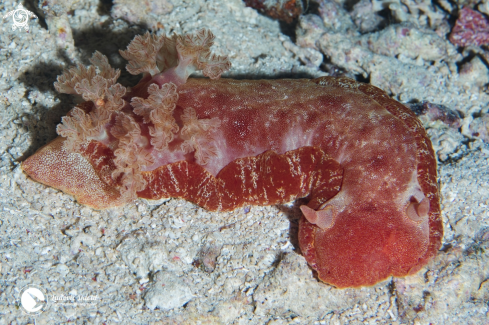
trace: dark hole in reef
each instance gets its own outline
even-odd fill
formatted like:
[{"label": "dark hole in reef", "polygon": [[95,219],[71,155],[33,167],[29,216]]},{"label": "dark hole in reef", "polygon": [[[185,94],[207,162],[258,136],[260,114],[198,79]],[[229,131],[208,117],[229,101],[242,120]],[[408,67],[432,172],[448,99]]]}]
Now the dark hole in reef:
[{"label": "dark hole in reef", "polygon": [[100,1],[97,8],[97,13],[102,16],[102,15],[106,15],[110,16],[113,5],[113,1],[111,0],[100,0]]},{"label": "dark hole in reef", "polygon": [[370,84],[370,76],[364,77],[364,76],[360,74],[356,74],[358,75],[355,75],[355,80],[363,83]]},{"label": "dark hole in reef", "polygon": [[489,51],[489,48],[487,46],[483,46],[486,55],[477,54],[477,55],[481,60],[484,65],[489,69],[489,60],[487,59],[487,55]]},{"label": "dark hole in reef", "polygon": [[391,280],[388,285],[388,288],[390,295],[395,295],[397,290],[395,284],[396,283],[392,280]]},{"label": "dark hole in reef", "polygon": [[413,307],[413,310],[417,313],[418,313],[425,310],[424,306],[421,304],[416,305],[418,306]]},{"label": "dark hole in reef", "polygon": [[320,66],[320,70],[325,72],[329,74],[329,76],[338,77],[347,77],[352,79],[356,79],[355,78],[354,74],[341,67],[338,66],[331,62],[330,58],[323,56],[323,61]]},{"label": "dark hole in reef", "polygon": [[310,14],[320,15],[319,14],[319,3],[315,1],[311,0],[307,0],[303,1],[303,6],[304,10],[303,11],[303,15]]},{"label": "dark hole in reef", "polygon": [[434,0],[434,4],[437,4],[437,9],[440,9],[450,14],[447,19],[450,26],[450,30],[451,30],[459,16],[459,12],[461,8],[463,7],[456,2],[457,1],[448,0],[448,1],[452,6],[452,11],[450,12],[446,11],[443,7],[445,6],[440,5],[438,0]]},{"label": "dark hole in reef", "polygon": [[282,251],[281,251],[276,255],[275,259],[272,264],[272,267],[277,268],[280,263],[283,259],[285,255],[286,254]]},{"label": "dark hole in reef", "polygon": [[261,59],[265,59],[268,55],[264,53],[261,54],[255,57],[253,57],[254,63],[256,63]]},{"label": "dark hole in reef", "polygon": [[48,28],[47,24],[45,20],[43,12],[39,9],[38,4],[39,1],[35,0],[25,0],[23,4],[24,7],[28,10],[34,13],[38,18],[41,27],[47,30]]},{"label": "dark hole in reef", "polygon": [[[449,11],[444,8],[445,7],[441,5],[439,0],[433,0],[433,5],[436,6],[436,9],[444,12],[448,14],[453,14],[458,6],[456,2],[452,0],[448,0],[447,2],[451,4],[453,9],[451,10],[453,11]],[[455,21],[458,16],[457,14],[455,17],[449,17],[449,21],[451,19],[453,20],[452,23],[455,22]]]},{"label": "dark hole in reef", "polygon": [[286,215],[289,221],[289,239],[291,243],[294,247],[294,249],[298,254],[302,254],[299,245],[298,230],[299,232],[299,221],[302,215],[300,208],[301,205],[306,205],[310,201],[306,198],[299,198],[294,201],[292,205],[286,204],[277,205],[276,207],[282,212]]},{"label": "dark hole in reef", "polygon": [[444,252],[448,252],[453,246],[451,243],[446,243],[448,244],[444,244],[440,249],[440,251]]},{"label": "dark hole in reef", "polygon": [[349,12],[351,12],[354,8],[355,5],[361,1],[359,0],[346,0],[343,5],[343,8]]},{"label": "dark hole in reef", "polygon": [[[459,74],[462,70],[464,65],[468,63],[474,58],[477,56],[477,53],[475,53],[471,51],[471,52],[461,60],[457,62],[456,63],[457,67],[457,71]],[[487,66],[487,63],[483,57],[479,56],[484,64]],[[462,49],[460,48],[458,48],[458,52],[462,54]]]},{"label": "dark hole in reef", "polygon": [[386,8],[382,10],[377,12],[377,16],[378,15],[383,18],[384,18],[384,22],[382,28],[399,22],[394,18],[390,9],[388,8]]},{"label": "dark hole in reef", "polygon": [[283,21],[279,21],[279,25],[281,32],[285,35],[290,37],[292,43],[293,42],[295,45],[296,41],[296,32],[298,21],[298,19],[294,19],[291,23],[287,23]]}]

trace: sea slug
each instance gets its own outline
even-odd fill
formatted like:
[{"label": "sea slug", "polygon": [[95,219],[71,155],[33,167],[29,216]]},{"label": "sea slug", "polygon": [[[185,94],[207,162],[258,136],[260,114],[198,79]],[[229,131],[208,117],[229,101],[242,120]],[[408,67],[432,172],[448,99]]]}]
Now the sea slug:
[{"label": "sea slug", "polygon": [[[75,196],[80,203],[99,209],[123,205],[137,198],[158,199],[165,197],[184,198],[212,211],[227,211],[248,204],[267,205],[283,203],[303,197],[308,203],[300,207],[303,215],[299,225],[299,240],[302,253],[321,280],[340,288],[372,285],[391,276],[405,276],[418,271],[437,253],[443,233],[440,212],[435,156],[427,135],[414,113],[376,87],[345,78],[322,77],[317,79],[243,80],[219,79],[221,73],[231,67],[227,57],[214,55],[210,51],[214,37],[210,31],[203,29],[194,34],[170,37],[150,35],[137,36],[121,54],[128,61],[127,70],[133,74],[142,74],[142,79],[135,87],[127,88],[116,82],[121,72],[112,68],[104,55],[96,51],[88,68],[81,65],[71,68],[58,77],[55,87],[60,92],[81,95],[86,101],[72,109],[57,127],[58,137],[22,163],[23,170],[33,179]],[[187,78],[198,68],[211,79]]]}]

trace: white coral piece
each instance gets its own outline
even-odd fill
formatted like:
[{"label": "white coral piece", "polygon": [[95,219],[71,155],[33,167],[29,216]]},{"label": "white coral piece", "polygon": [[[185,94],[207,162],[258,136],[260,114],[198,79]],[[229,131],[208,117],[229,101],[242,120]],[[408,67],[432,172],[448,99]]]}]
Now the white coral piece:
[{"label": "white coral piece", "polygon": [[445,18],[445,14],[437,10],[430,0],[400,0],[409,10],[409,11],[415,20],[416,18],[418,23],[419,21],[419,25],[426,25],[428,19],[430,27],[437,27]]},{"label": "white coral piece", "polygon": [[479,11],[487,15],[489,15],[489,1],[487,0],[482,0],[482,1],[477,7],[478,11]]},{"label": "white coral piece", "polygon": [[389,9],[397,20],[401,22],[409,21],[417,25],[425,25],[429,22],[429,26],[434,27],[439,25],[446,16],[441,12],[436,10],[431,1],[432,0],[372,0],[372,8],[375,13],[384,9]]}]

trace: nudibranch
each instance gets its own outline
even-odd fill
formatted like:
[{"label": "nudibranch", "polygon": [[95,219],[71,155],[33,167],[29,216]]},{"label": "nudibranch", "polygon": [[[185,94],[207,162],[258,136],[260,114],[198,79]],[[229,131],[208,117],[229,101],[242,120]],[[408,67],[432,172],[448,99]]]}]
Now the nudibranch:
[{"label": "nudibranch", "polygon": [[[231,67],[228,58],[210,53],[214,38],[210,31],[203,29],[194,34],[168,37],[146,34],[135,38],[121,54],[128,61],[127,70],[134,75],[142,74],[142,80],[132,89],[117,83],[120,71],[112,68],[105,56],[96,51],[91,60],[92,65],[72,67],[60,76],[54,86],[59,92],[82,95],[85,102],[73,108],[57,127],[59,136],[21,164],[23,169],[34,180],[73,195],[80,203],[98,209],[120,206],[139,198],[155,200],[166,197],[183,198],[211,211],[229,211],[245,205],[274,205],[301,198],[308,203],[301,206],[302,216],[299,225],[299,242],[302,253],[320,280],[340,288],[372,285],[391,276],[405,276],[418,271],[437,253],[443,235],[434,151],[425,130],[412,112],[376,87],[345,78],[322,77],[317,79],[245,80],[220,79],[221,74]],[[201,70],[205,78],[188,78],[196,70]]]}]

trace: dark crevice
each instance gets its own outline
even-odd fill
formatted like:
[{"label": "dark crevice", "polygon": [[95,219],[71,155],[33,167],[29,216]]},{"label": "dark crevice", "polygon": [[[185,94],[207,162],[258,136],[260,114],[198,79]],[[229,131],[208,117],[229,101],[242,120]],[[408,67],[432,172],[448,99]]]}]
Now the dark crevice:
[{"label": "dark crevice", "polygon": [[113,5],[113,1],[111,0],[100,0],[100,1],[97,8],[97,13],[101,16],[105,15],[109,15],[110,16]]},{"label": "dark crevice", "polygon": [[356,81],[368,84],[370,84],[370,75],[369,75],[366,77],[365,78],[362,74],[358,74],[354,76]]},{"label": "dark crevice", "polygon": [[[53,84],[63,71],[63,67],[56,62],[62,61],[69,67],[74,65],[72,61],[63,50],[58,50],[56,58],[49,62],[36,64],[23,72],[19,77],[19,81],[25,85],[27,96],[34,88],[43,93],[54,93],[61,102],[50,108],[34,103],[32,112],[24,114],[17,119],[25,131],[29,134],[31,143],[27,149],[16,161],[22,161],[32,154],[39,148],[57,137],[56,126],[67,113],[75,104],[73,95],[59,94],[55,91]],[[99,27],[95,28],[91,27],[83,30],[74,30],[75,47],[81,52],[81,59],[84,65],[91,64],[88,60],[96,50],[106,55],[111,65],[121,70],[121,76],[118,81],[124,85],[135,85],[142,77],[129,74],[125,68],[127,62],[120,57],[118,50],[124,49],[135,36],[144,32],[137,28],[132,28],[119,32],[114,32],[107,28]],[[29,10],[36,8],[31,0]]]},{"label": "dark crevice", "polygon": [[343,5],[343,7],[346,11],[351,12],[354,8],[355,5],[361,1],[359,0],[346,0]]},{"label": "dark crevice", "polygon": [[47,30],[48,28],[44,15],[44,13],[39,9],[38,4],[39,1],[35,0],[25,0],[23,4],[24,7],[28,10],[32,12],[38,17],[39,23],[41,27]]},{"label": "dark crevice", "polygon": [[279,21],[279,24],[280,30],[282,33],[290,38],[291,42],[296,43],[296,32],[298,23],[298,19],[296,19],[290,23],[287,23],[283,21]]},{"label": "dark crevice", "polygon": [[[457,66],[457,72],[460,73],[464,64],[468,63],[474,58],[479,55],[476,53],[471,51],[468,55],[467,55],[461,60],[455,63]],[[459,48],[459,53],[463,55],[461,52],[462,52],[462,48]],[[485,59],[480,56],[483,62],[485,63]]]}]

